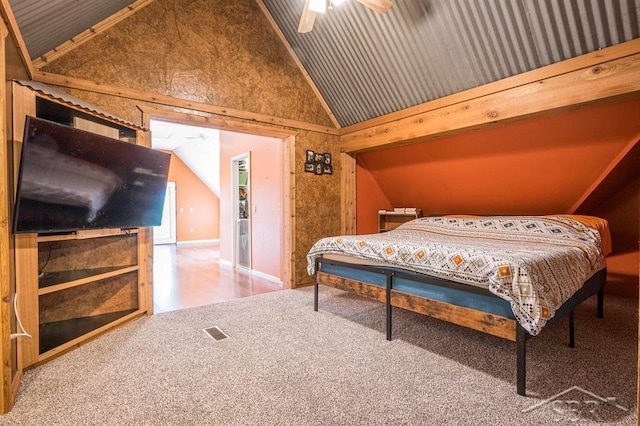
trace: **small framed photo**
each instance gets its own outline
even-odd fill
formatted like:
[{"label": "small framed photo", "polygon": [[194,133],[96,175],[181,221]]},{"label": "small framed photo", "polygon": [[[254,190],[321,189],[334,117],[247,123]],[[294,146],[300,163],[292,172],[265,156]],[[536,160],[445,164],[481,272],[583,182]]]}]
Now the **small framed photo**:
[{"label": "small framed photo", "polygon": [[315,163],[315,170],[314,170],[316,175],[322,175],[323,173],[323,164],[321,163]]},{"label": "small framed photo", "polygon": [[314,163],[315,158],[315,154],[314,151],[308,150],[306,150],[306,163]]},{"label": "small framed photo", "polygon": [[305,172],[309,172],[314,173],[315,171],[315,167],[314,163],[305,163],[304,166],[304,170]]},{"label": "small framed photo", "polygon": [[330,153],[324,153],[324,164],[330,166],[331,166],[332,162],[332,158]]},{"label": "small framed photo", "polygon": [[332,174],[332,166],[327,164],[324,164],[323,167],[323,174]]}]

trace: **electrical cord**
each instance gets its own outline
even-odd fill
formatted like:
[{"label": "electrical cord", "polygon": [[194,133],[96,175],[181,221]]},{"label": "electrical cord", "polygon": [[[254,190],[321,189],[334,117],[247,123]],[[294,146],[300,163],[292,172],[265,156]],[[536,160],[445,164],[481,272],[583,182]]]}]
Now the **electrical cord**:
[{"label": "electrical cord", "polygon": [[10,339],[13,340],[19,337],[24,337],[33,338],[31,337],[33,336],[26,332],[25,328],[21,322],[18,312],[17,305],[17,293],[14,293],[13,300],[14,314],[15,312],[16,321],[19,328],[20,332],[10,334]]},{"label": "electrical cord", "polygon": [[47,257],[43,266],[38,273],[38,278],[42,278],[44,275],[44,271],[49,262],[51,256],[52,248],[51,250],[51,245],[50,242],[47,246],[48,250]]}]

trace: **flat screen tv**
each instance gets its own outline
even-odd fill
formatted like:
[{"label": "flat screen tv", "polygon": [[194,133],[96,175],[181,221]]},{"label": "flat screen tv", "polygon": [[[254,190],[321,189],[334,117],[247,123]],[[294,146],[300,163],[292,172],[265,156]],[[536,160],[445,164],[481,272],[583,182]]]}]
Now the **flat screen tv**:
[{"label": "flat screen tv", "polygon": [[117,228],[125,229],[160,225],[161,221],[170,159],[170,154],[38,118],[27,116],[25,126],[14,213],[13,233],[61,233],[92,229]]}]

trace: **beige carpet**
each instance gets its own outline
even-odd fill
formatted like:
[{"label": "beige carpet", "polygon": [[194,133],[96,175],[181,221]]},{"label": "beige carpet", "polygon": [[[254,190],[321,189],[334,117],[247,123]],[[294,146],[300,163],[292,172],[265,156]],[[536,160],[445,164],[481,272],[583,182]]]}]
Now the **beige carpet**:
[{"label": "beige carpet", "polygon": [[[636,424],[637,330],[637,301],[612,297],[605,299],[605,319],[595,319],[595,300],[590,300],[576,311],[576,349],[567,348],[567,321],[556,323],[528,343],[528,397],[517,396],[515,386],[515,343],[397,309],[393,342],[385,341],[383,305],[321,286],[320,312],[313,312],[312,288],[289,290],[186,310],[145,317],[111,332],[59,358],[26,373],[13,411],[0,417],[2,425],[344,425],[463,425]],[[217,324],[232,337],[216,342],[201,330]],[[536,405],[576,385],[574,389],[541,406]]]}]

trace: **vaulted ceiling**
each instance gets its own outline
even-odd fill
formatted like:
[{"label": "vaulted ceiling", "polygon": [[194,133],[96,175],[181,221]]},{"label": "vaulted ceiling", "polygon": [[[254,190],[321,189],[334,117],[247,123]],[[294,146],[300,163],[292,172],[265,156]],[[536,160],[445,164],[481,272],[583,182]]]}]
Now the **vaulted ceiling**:
[{"label": "vaulted ceiling", "polygon": [[[331,8],[325,15],[319,15],[311,32],[303,34],[296,32],[305,0],[258,0],[256,4],[264,10],[266,19],[256,25],[274,25],[325,104],[337,127],[348,126],[445,96],[640,37],[640,0],[396,0],[388,13],[380,15],[352,0]],[[121,19],[152,2],[166,0],[47,0],[8,0],[30,57],[36,65],[43,57],[62,52],[70,41],[100,30],[102,22]]]}]

